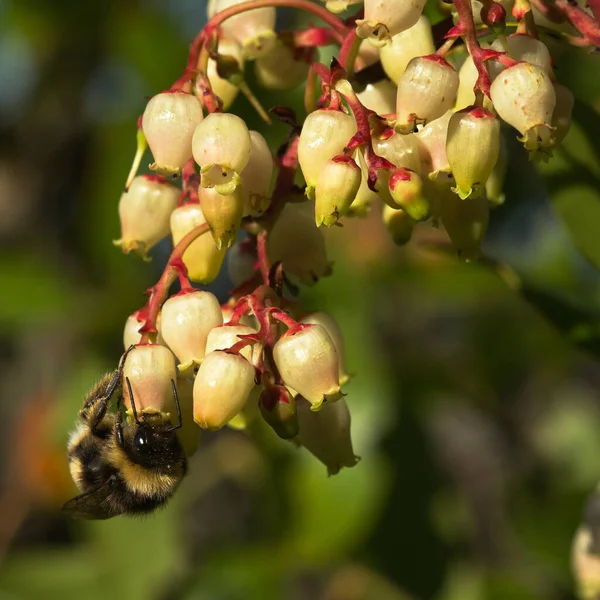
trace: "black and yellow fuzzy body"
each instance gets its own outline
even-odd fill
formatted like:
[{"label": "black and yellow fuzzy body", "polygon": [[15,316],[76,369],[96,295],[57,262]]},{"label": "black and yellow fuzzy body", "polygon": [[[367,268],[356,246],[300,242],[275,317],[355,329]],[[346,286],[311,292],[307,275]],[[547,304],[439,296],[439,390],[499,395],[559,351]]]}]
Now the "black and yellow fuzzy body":
[{"label": "black and yellow fuzzy body", "polygon": [[[120,515],[136,516],[150,513],[164,505],[170,499],[187,472],[187,460],[168,414],[146,408],[139,416],[134,411],[134,418],[129,418],[123,424],[120,409],[122,399],[121,376],[119,370],[105,376],[88,395],[80,412],[77,426],[69,441],[68,448],[69,466],[72,477],[81,494],[65,504],[63,510],[76,518],[93,519],[105,519]],[[117,413],[112,413],[107,410],[113,396],[117,395]]]}]

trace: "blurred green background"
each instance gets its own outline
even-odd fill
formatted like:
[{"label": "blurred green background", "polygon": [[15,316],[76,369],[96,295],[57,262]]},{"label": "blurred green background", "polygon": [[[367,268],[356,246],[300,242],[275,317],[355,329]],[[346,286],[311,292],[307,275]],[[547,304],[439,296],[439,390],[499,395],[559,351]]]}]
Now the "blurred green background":
[{"label": "blurred green background", "polygon": [[[349,369],[356,376],[347,387],[358,466],[328,479],[325,467],[262,428],[251,435],[230,431],[204,435],[185,484],[167,509],[146,519],[72,523],[57,511],[75,491],[68,475],[65,445],[83,396],[102,373],[114,367],[120,355],[123,323],[145,301],[141,293],[156,280],[170,248],[158,247],[150,264],[120,253],[110,242],[120,236],[116,206],[134,153],[136,120],[148,96],[169,87],[185,64],[187,45],[205,20],[204,1],[110,0],[86,3],[75,0],[0,0],[0,360],[2,399],[0,471],[0,598],[120,598],[240,600],[574,599],[569,564],[570,543],[585,500],[600,478],[600,277],[600,57],[550,41],[558,79],[577,94],[574,128],[554,160],[537,171],[507,129],[511,158],[504,205],[494,211],[486,245],[488,265],[461,265],[452,255],[431,248],[445,243],[443,233],[426,227],[406,249],[394,248],[375,213],[327,234],[335,274],[301,295],[305,307],[329,310],[346,333]],[[241,96],[232,108],[277,146],[287,131],[281,124],[266,128]],[[293,105],[302,116],[301,93],[274,94],[255,90],[266,108],[279,104]],[[223,298],[229,285],[225,277],[214,288]],[[282,10],[282,24],[289,27],[291,16]]]}]

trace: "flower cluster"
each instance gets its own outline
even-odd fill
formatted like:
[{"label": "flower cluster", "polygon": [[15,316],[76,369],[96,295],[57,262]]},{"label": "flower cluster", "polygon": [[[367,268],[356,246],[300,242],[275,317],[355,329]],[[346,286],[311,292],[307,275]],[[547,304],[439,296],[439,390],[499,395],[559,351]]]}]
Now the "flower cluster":
[{"label": "flower cluster", "polygon": [[[325,8],[308,0],[210,0],[207,23],[192,44],[185,72],[169,89],[152,97],[139,121],[138,150],[119,208],[122,234],[118,246],[146,257],[156,243],[170,235],[175,247],[160,279],[151,289],[147,304],[127,319],[123,344],[136,346],[126,357],[125,373],[141,406],[172,413],[171,379],[177,383],[184,423],[182,438],[189,453],[195,448],[195,424],[213,430],[229,425],[239,427],[261,417],[281,438],[292,439],[309,450],[333,473],[357,463],[350,437],[350,415],[340,386],[346,383],[342,334],[332,317],[322,312],[307,314],[290,297],[299,285],[311,285],[332,272],[321,229],[343,224],[346,218],[365,216],[380,202],[383,221],[395,243],[407,244],[417,224],[443,225],[459,255],[467,261],[479,257],[491,207],[501,203],[506,163],[503,122],[517,131],[531,158],[547,160],[569,130],[573,96],[555,80],[550,53],[541,39],[530,2],[453,0],[454,25],[436,47],[431,25],[423,13],[425,0],[328,0]],[[293,110],[278,105],[270,113],[291,128],[274,156],[264,136],[228,110],[241,91],[267,122],[271,119],[248,87],[243,74],[252,66],[258,84],[276,93],[303,85],[306,116],[300,122]],[[325,25],[292,31],[275,31],[276,6],[306,10]],[[214,295],[191,285],[214,282],[228,253],[229,272],[236,288],[222,306]],[[317,61],[319,46],[340,48],[330,66]],[[151,174],[137,175],[146,146],[152,152]],[[509,35],[506,11],[512,11],[515,22]],[[342,21],[335,13],[346,9],[355,14]],[[592,29],[581,30],[582,40],[594,40]],[[178,279],[182,290],[169,297],[170,287]]]}]

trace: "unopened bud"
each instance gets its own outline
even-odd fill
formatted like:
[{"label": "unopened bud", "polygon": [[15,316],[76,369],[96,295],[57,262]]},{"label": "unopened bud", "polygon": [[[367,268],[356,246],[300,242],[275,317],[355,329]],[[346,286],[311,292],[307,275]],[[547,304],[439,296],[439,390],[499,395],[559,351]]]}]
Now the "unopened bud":
[{"label": "unopened bud", "polygon": [[337,155],[341,154],[356,131],[356,123],[353,117],[338,110],[320,109],[309,114],[304,122],[298,144],[298,160],[307,185],[306,194],[312,197],[320,174],[327,162]]},{"label": "unopened bud", "polygon": [[128,190],[122,194],[119,204],[119,213],[121,225],[121,238],[114,243],[122,248],[125,253],[133,251],[145,257],[150,249],[169,234],[169,219],[172,212],[177,206],[177,201],[181,191],[160,175],[140,175],[133,180]]},{"label": "unopened bud", "polygon": [[342,467],[354,467],[360,459],[354,453],[352,444],[350,427],[351,419],[348,407],[344,399],[331,404],[326,404],[317,412],[312,411],[310,405],[304,398],[297,397],[297,409],[299,425],[299,433],[297,439],[300,443],[304,447],[327,467],[328,475],[336,475]]},{"label": "unopened bud", "polygon": [[[389,188],[390,196],[382,196],[385,202],[393,208],[404,210],[410,217],[416,221],[423,221],[428,219],[430,215],[430,207],[429,202],[426,197],[422,194],[422,181],[419,175],[413,171],[401,168],[393,170],[390,174],[389,179]],[[391,197],[392,202],[389,202],[389,197]]]},{"label": "unopened bud", "polygon": [[454,114],[449,121],[446,150],[448,159],[456,185],[455,191],[461,199],[481,193],[499,157],[500,145],[500,124],[498,119],[491,113],[481,108],[474,108],[461,111]]},{"label": "unopened bud", "polygon": [[574,95],[567,87],[555,82],[553,83],[556,97],[556,103],[552,117],[552,125],[554,128],[554,145],[560,144],[570,130],[572,117],[572,112],[574,104]]},{"label": "unopened bud", "polygon": [[469,261],[478,258],[481,253],[481,244],[486,231],[489,219],[489,208],[487,200],[483,197],[469,197],[463,200],[451,192],[444,195],[440,206],[441,220],[461,260]]},{"label": "unopened bud", "polygon": [[320,278],[331,274],[331,266],[327,256],[324,237],[322,231],[316,226],[311,203],[287,203],[268,236],[268,254],[272,262],[281,261],[286,272],[299,278],[300,282],[306,285],[314,285]]},{"label": "unopened bud", "polygon": [[[276,17],[276,7],[262,7],[246,11],[221,22],[220,28],[224,36],[235,39],[243,46],[245,56],[250,59],[258,58],[270,52],[276,42],[276,36],[274,32]],[[211,0],[208,4],[208,15],[209,19],[227,8],[240,4],[246,0]]]},{"label": "unopened bud", "polygon": [[396,129],[402,133],[407,133],[416,129],[416,124],[425,124],[440,117],[454,105],[459,83],[459,76],[455,69],[446,61],[437,55],[418,57],[411,60],[398,83],[396,113],[397,111]]},{"label": "unopened bud", "polygon": [[319,410],[323,402],[332,402],[338,400],[341,396],[339,377],[339,361],[335,346],[328,333],[320,325],[309,325],[293,332],[284,334],[275,344],[273,348],[273,354],[276,365],[285,384],[295,390],[310,402],[313,410]]},{"label": "unopened bud", "polygon": [[254,68],[257,80],[262,87],[272,90],[290,90],[295,88],[306,81],[310,65],[310,60],[306,60],[307,54],[300,52],[287,44],[279,40],[273,49],[267,54],[255,61]]},{"label": "unopened bud", "polygon": [[382,67],[390,79],[397,85],[408,64],[415,57],[425,56],[435,53],[435,47],[430,24],[426,16],[421,16],[413,26],[393,36],[390,43],[380,48],[380,55]]},{"label": "unopened bud", "polygon": [[215,351],[206,355],[196,375],[193,392],[194,402],[194,421],[203,428],[214,430],[222,428],[229,421],[242,410],[255,383],[255,371],[253,366],[242,356],[221,351]]},{"label": "unopened bud", "polygon": [[380,115],[390,114],[395,112],[396,93],[396,86],[391,82],[387,80],[382,80],[375,83],[369,83],[362,92],[357,94],[358,98],[364,106]]},{"label": "unopened bud", "polygon": [[270,425],[278,436],[283,439],[292,439],[298,435],[299,427],[295,399],[284,386],[273,385],[263,390],[259,400],[259,406],[260,412],[265,421]]},{"label": "unopened bud", "polygon": [[200,187],[198,193],[201,209],[208,224],[217,249],[228,248],[234,243],[241,224],[244,206],[242,186],[238,186],[232,193],[225,195],[218,193],[217,187],[207,188]]},{"label": "unopened bud", "polygon": [[321,326],[327,333],[330,337],[335,347],[338,356],[339,378],[340,385],[343,385],[349,381],[350,377],[346,371],[345,356],[345,344],[343,334],[339,326],[332,316],[322,311],[311,313],[301,319],[301,323]]},{"label": "unopened bud", "polygon": [[181,292],[169,298],[164,304],[161,311],[161,333],[163,338],[180,361],[179,371],[185,373],[192,369],[194,365],[200,364],[205,354],[206,342],[210,331],[215,327],[222,325],[222,315],[219,303],[215,296],[209,292],[199,291],[192,292]]},{"label": "unopened bud", "polygon": [[[183,261],[188,271],[188,276],[192,281],[203,284],[207,284],[213,281],[218,275],[226,253],[226,248],[217,249],[211,234],[203,234],[191,243],[183,255]],[[176,209],[171,216],[171,231],[175,247],[186,234],[206,222],[199,204],[186,204]]]},{"label": "unopened bud", "polygon": [[[232,105],[238,94],[240,88],[228,79],[220,76],[219,72],[217,60],[209,58],[206,72],[213,92],[221,99],[225,112]],[[234,61],[233,65],[237,64],[237,69],[243,72],[244,66],[244,61],[241,45],[232,39],[221,39],[219,42],[218,51],[219,59],[221,59],[221,68],[224,60]]]},{"label": "unopened bud", "polygon": [[506,10],[503,5],[498,2],[492,1],[488,2],[482,7],[480,15],[483,23],[490,27],[495,34],[500,34],[505,30],[506,24]]},{"label": "unopened bud", "polygon": [[237,116],[230,113],[211,113],[200,123],[193,134],[192,145],[194,159],[200,167],[202,187],[215,187],[217,192],[221,194],[230,194],[241,184],[240,174],[249,161],[251,149],[251,141],[248,129],[244,121]]},{"label": "unopened bud", "polygon": [[176,415],[172,384],[177,378],[175,362],[175,357],[169,349],[161,345],[153,344],[151,345],[139,345],[128,353],[123,370],[123,396],[126,407],[131,408],[132,406],[127,379],[130,383],[136,410],[139,414],[145,409],[151,409]]},{"label": "unopened bud", "polygon": [[142,128],[155,161],[149,168],[167,174],[178,174],[182,168],[192,155],[192,137],[197,126],[203,119],[202,108],[198,99],[193,95],[187,93],[177,91],[161,93],[151,98],[146,106],[142,119]]},{"label": "unopened bud", "polygon": [[244,216],[259,216],[269,207],[271,199],[269,193],[274,164],[273,156],[264,137],[258,132],[250,130],[251,150],[249,161],[241,173],[242,187],[244,198]]},{"label": "unopened bud", "polygon": [[[192,456],[197,450],[199,443],[199,429],[193,419],[193,387],[194,383],[192,379],[183,378],[179,377],[176,382],[176,385],[182,418],[182,427],[176,430],[177,436],[187,456]],[[171,415],[172,422],[176,417],[176,413]]]},{"label": "unopened bud", "polygon": [[364,18],[356,21],[357,28],[356,33],[361,38],[367,38],[374,46],[382,46],[393,36],[412,27],[418,20],[422,13],[426,0],[390,0],[364,0]]},{"label": "unopened bud", "polygon": [[[206,341],[206,355],[216,350],[228,350],[243,339],[241,336],[256,334],[257,330],[255,328],[245,325],[221,325],[211,330]],[[260,348],[258,344],[249,344],[240,350],[239,354],[248,360],[249,362],[253,362],[253,350],[255,346],[260,352]]]},{"label": "unopened bud", "polygon": [[410,241],[414,227],[414,221],[406,212],[401,209],[394,209],[384,203],[382,211],[382,216],[384,223],[390,234],[394,243],[399,246],[404,245]]},{"label": "unopened bud", "polygon": [[317,226],[330,227],[337,223],[340,217],[346,214],[350,206],[355,198],[360,186],[362,175],[360,168],[353,159],[347,156],[341,155],[333,158],[324,167],[318,179],[315,195],[315,219]]},{"label": "unopened bud", "polygon": [[548,76],[541,68],[521,61],[515,65],[505,69],[492,83],[490,92],[494,107],[502,119],[521,133],[525,148],[531,152],[547,150],[553,143],[553,135],[551,122],[556,102],[556,97],[553,85]]}]

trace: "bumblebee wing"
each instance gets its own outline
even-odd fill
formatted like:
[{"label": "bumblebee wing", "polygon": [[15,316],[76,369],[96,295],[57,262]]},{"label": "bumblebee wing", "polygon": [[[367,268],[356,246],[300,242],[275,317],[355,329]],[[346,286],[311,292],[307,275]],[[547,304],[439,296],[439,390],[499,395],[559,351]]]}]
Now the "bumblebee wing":
[{"label": "bumblebee wing", "polygon": [[106,501],[111,492],[110,480],[104,482],[88,491],[73,498],[64,504],[61,511],[75,519],[85,519],[102,520],[117,516],[117,513],[111,510],[108,502]]}]

